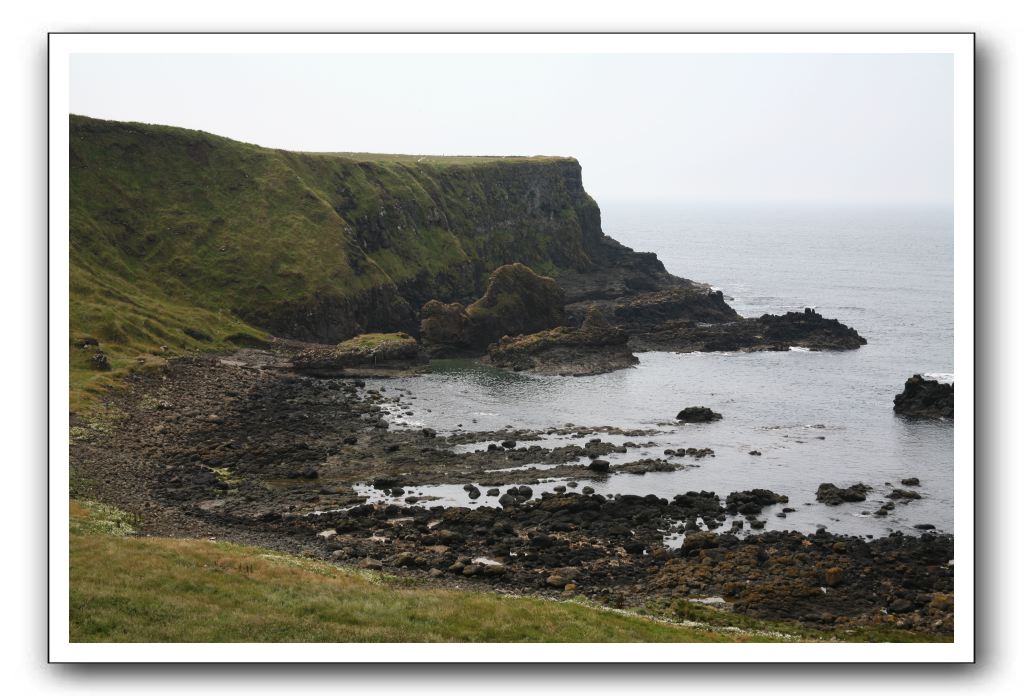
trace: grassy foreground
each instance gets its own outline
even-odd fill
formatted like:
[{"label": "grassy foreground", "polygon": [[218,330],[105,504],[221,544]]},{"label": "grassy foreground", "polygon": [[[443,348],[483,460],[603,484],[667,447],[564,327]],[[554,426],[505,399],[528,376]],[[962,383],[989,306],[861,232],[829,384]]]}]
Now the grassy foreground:
[{"label": "grassy foreground", "polygon": [[132,519],[108,507],[73,501],[71,505],[70,638],[73,642],[701,642],[770,640],[773,636],[700,627],[672,625],[579,604],[468,591],[422,588],[382,574],[344,569],[325,563],[256,548],[220,542],[130,536]]}]

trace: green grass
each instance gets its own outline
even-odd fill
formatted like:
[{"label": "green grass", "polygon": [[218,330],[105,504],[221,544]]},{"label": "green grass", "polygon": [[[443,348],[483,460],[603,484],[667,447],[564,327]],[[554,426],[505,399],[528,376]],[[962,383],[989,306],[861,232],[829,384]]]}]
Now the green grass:
[{"label": "green grass", "polygon": [[362,334],[341,343],[337,346],[338,351],[359,350],[369,350],[388,345],[401,345],[415,340],[407,334],[399,332],[395,333],[376,333]]},{"label": "green grass", "polygon": [[520,642],[706,642],[767,640],[763,635],[671,624],[579,604],[464,590],[448,590],[419,586],[378,573],[339,568],[327,563],[246,546],[199,540],[132,537],[132,518],[114,509],[91,502],[71,502],[70,639],[74,642]]}]

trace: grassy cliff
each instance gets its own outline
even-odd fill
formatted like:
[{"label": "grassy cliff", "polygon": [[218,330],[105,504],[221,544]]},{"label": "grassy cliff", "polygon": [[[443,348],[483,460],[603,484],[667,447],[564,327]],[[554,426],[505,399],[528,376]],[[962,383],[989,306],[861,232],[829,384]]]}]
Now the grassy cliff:
[{"label": "grassy cliff", "polygon": [[[488,272],[506,263],[523,262],[540,273],[585,272],[593,266],[592,255],[603,253],[598,206],[583,190],[579,162],[569,158],[420,157],[393,155],[300,153],[262,148],[191,130],[70,116],[70,244],[71,338],[96,337],[116,373],[139,361],[192,349],[221,348],[261,340],[268,334],[334,343],[364,331],[416,330],[417,310],[430,299],[467,301],[481,294]],[[87,386],[103,375],[92,368],[89,350],[72,350],[72,385]]]}]

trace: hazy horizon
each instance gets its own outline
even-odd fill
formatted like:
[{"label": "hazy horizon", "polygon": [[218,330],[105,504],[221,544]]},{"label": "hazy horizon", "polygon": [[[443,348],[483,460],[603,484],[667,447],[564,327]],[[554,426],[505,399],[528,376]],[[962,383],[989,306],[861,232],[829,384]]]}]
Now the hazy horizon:
[{"label": "hazy horizon", "polygon": [[192,128],[267,147],[317,152],[369,152],[426,155],[562,155],[580,160],[586,190],[601,204],[770,205],[834,205],[951,208],[953,184],[952,55],[937,54],[863,54],[381,55],[171,55],[77,54],[71,58],[71,112],[87,116]]}]

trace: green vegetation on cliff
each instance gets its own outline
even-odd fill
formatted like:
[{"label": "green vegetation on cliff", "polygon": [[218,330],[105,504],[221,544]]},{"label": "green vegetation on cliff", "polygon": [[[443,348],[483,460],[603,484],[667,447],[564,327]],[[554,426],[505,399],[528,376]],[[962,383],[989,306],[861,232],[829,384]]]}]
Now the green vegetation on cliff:
[{"label": "green vegetation on cliff", "polygon": [[260,340],[271,334],[333,343],[367,331],[415,330],[417,310],[429,299],[464,301],[479,296],[489,271],[507,263],[522,262],[541,273],[584,272],[592,267],[591,252],[601,244],[599,209],[582,188],[580,164],[571,158],[420,157],[391,155],[295,153],[249,145],[198,131],[70,116],[70,337],[95,337],[110,360],[110,374],[93,369],[93,349],[72,351],[72,387],[86,388],[143,361],[196,349],[218,349]]}]

